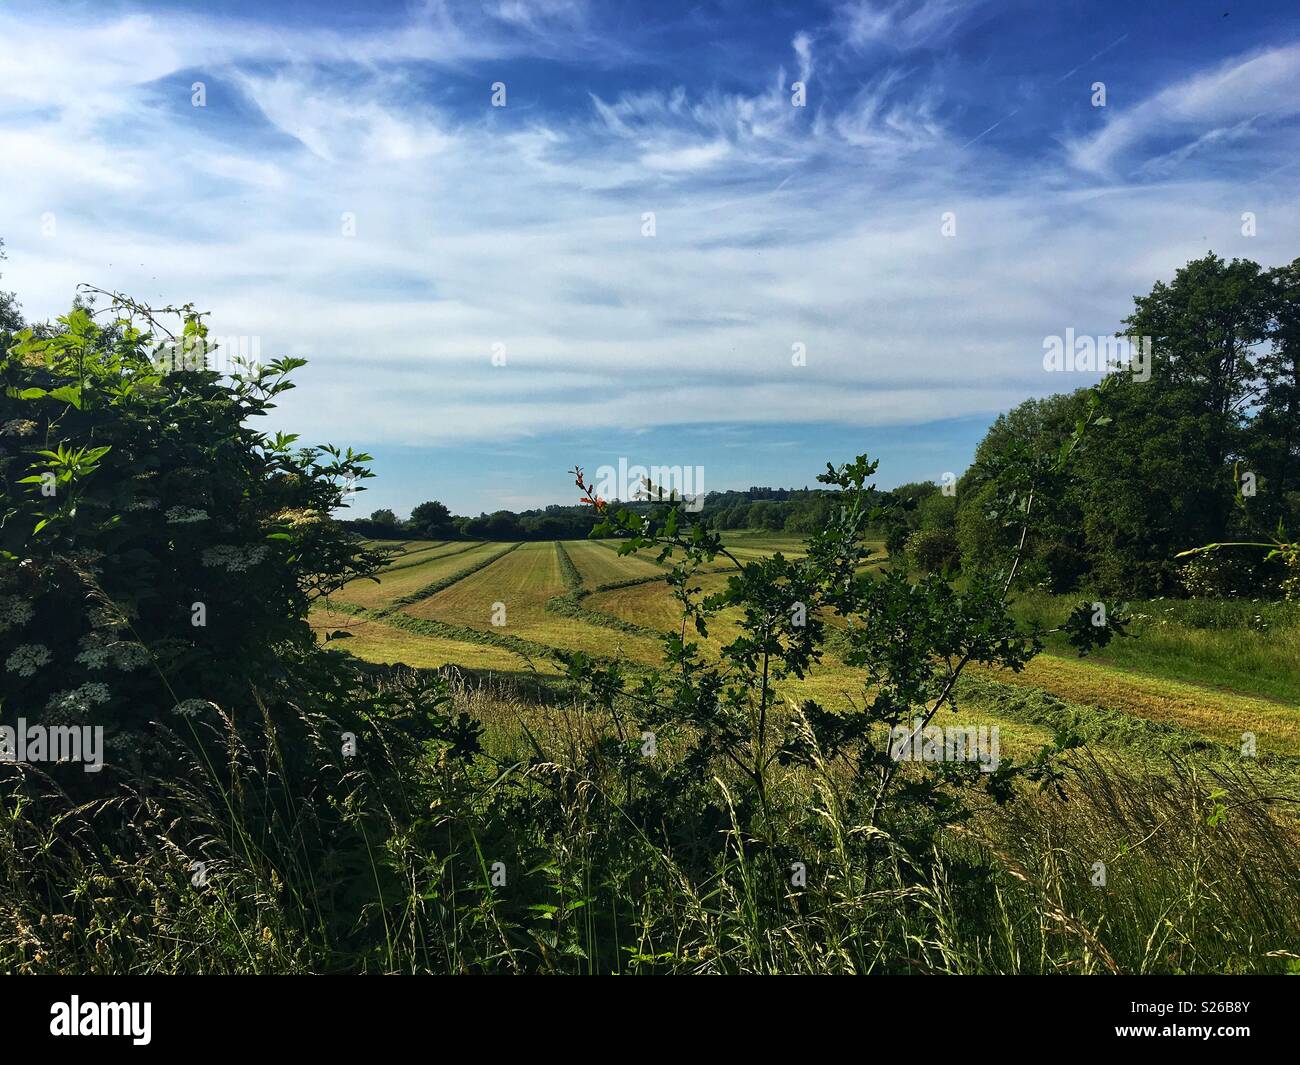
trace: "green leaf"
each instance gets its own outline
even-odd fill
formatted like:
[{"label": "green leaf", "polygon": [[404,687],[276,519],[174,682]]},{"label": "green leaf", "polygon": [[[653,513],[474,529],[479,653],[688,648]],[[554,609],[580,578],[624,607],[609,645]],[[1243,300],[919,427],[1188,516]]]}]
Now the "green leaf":
[{"label": "green leaf", "polygon": [[77,385],[66,385],[48,392],[49,398],[61,400],[68,403],[80,411],[82,407],[82,388]]}]

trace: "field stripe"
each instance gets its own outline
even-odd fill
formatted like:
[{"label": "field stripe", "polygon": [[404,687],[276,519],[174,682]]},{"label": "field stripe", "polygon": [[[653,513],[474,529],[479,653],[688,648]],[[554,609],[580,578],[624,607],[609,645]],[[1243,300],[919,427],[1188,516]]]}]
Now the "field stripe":
[{"label": "field stripe", "polygon": [[1267,747],[1280,754],[1300,755],[1300,710],[1290,705],[1249,695],[1229,692],[1188,682],[1168,680],[1086,660],[1043,654],[1029,663],[1023,673],[1006,677],[1007,683],[1047,689],[1063,699],[1123,711],[1137,717],[1183,726],[1222,743],[1239,746],[1244,731],[1255,732],[1261,749]]},{"label": "field stripe", "polygon": [[498,551],[505,545],[500,543],[484,542],[475,545],[470,553],[458,553],[454,556],[438,557],[433,553],[393,571],[385,571],[351,581],[330,597],[366,607],[380,608],[387,605],[393,600],[464,567],[474,560]]},{"label": "field stripe", "polygon": [[[410,631],[399,625],[390,625],[363,612],[353,615],[351,608],[335,603],[313,610],[310,621],[314,630],[321,634],[339,630],[350,634],[350,639],[328,644],[330,648],[365,661],[435,670],[450,665],[462,668],[516,676],[527,671],[518,650],[426,631]],[[559,669],[549,662],[529,660],[528,665],[535,674],[540,669],[550,675]]]},{"label": "field stripe", "polygon": [[[499,647],[518,655],[530,663],[533,658],[541,658],[563,663],[563,656],[571,652],[519,636],[483,630],[430,618],[421,618],[401,612],[394,613],[366,609],[347,603],[325,600],[322,605],[331,611],[349,615],[365,622],[372,622],[419,635],[438,639]],[[584,658],[606,668],[617,665],[626,670],[637,668],[635,664],[624,659],[581,652]]]},{"label": "field stripe", "polygon": [[[411,561],[402,562],[385,567],[380,572],[385,574],[424,564],[435,559],[443,559],[466,553],[480,547],[485,543],[491,541],[473,541],[468,543],[463,547]],[[446,546],[457,541],[445,541],[436,547],[427,548],[411,553],[411,556],[428,553]]]},{"label": "field stripe", "polygon": [[392,601],[381,613],[387,615],[395,612],[406,606],[428,598],[480,571],[522,546],[522,542],[515,542],[503,549],[455,573],[430,583],[415,591]]},{"label": "field stripe", "polygon": [[[547,602],[545,608],[548,612],[634,635],[658,639],[664,635],[660,631],[586,607],[581,602],[592,590],[585,588],[580,574],[563,543],[556,541],[554,545],[562,576],[568,589],[564,594],[551,597]],[[657,576],[653,580],[664,579]]]}]

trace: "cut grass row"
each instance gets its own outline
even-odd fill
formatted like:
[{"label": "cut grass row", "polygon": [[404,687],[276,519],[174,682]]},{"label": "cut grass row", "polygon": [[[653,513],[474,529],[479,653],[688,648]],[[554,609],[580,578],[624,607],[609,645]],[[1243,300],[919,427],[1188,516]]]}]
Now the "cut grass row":
[{"label": "cut grass row", "polygon": [[602,627],[613,629],[626,633],[657,639],[661,637],[661,633],[632,621],[590,609],[582,601],[591,594],[564,543],[556,541],[555,548],[562,577],[566,586],[565,594],[554,596],[547,601],[546,608],[549,612]]},{"label": "cut grass row", "polygon": [[405,566],[378,574],[376,579],[359,579],[348,583],[333,596],[336,600],[368,608],[383,607],[442,578],[458,573],[475,560],[492,555],[502,548],[502,544],[484,543],[474,545],[470,550],[423,560],[413,565]]},{"label": "cut grass row", "polygon": [[612,658],[624,653],[638,662],[658,661],[660,649],[656,639],[633,631],[618,631],[546,610],[548,602],[567,593],[568,589],[553,542],[534,542],[520,545],[519,549],[486,568],[418,602],[400,607],[402,612],[417,619],[431,620],[565,650]]},{"label": "cut grass row", "polygon": [[[422,581],[400,596],[392,586],[366,603],[349,596],[354,606],[388,607],[390,635],[368,627],[351,646],[361,656],[396,662],[406,653],[420,666],[456,661],[472,669],[503,670],[515,654],[538,660],[548,649],[581,651],[601,660],[624,658],[638,665],[658,665],[662,651],[657,635],[680,628],[680,608],[663,579],[664,569],[641,557],[620,557],[606,540],[529,544],[460,559],[474,562],[424,581],[431,573],[413,566]],[[1218,620],[1219,628],[1195,628],[1188,619],[1171,618],[1151,637],[1122,641],[1115,652],[1083,660],[1050,649],[1020,674],[973,671],[962,716],[975,711],[999,722],[1019,741],[1043,743],[1051,736],[1047,723],[1025,715],[1020,699],[1044,696],[1105,720],[1121,714],[1136,731],[1111,726],[1107,743],[1121,745],[1136,736],[1160,736],[1163,728],[1231,750],[1240,749],[1243,733],[1254,733],[1261,756],[1300,757],[1300,709],[1277,694],[1296,662],[1277,661],[1299,636],[1296,629],[1270,616],[1268,633]],[[862,701],[861,677],[829,657],[807,682],[788,686],[788,695],[846,707]],[[1183,642],[1201,667],[1179,677],[1179,655],[1162,653],[1163,670],[1145,662],[1136,648]],[[1260,657],[1272,645],[1270,684],[1249,670],[1238,675],[1224,668],[1235,648]],[[735,631],[729,618],[715,621],[703,649],[711,653]],[[701,574],[696,582],[709,592],[721,588],[728,576],[718,572]],[[414,641],[423,635],[437,648],[414,659]],[[502,625],[492,624],[494,603],[503,605]],[[1225,677],[1238,681],[1231,690],[1222,683]]]},{"label": "cut grass row", "polygon": [[473,561],[452,573],[439,577],[432,581],[391,602],[382,612],[386,614],[392,613],[409,605],[421,602],[489,567],[522,546],[518,543],[512,543],[501,550],[484,556],[476,556]]}]

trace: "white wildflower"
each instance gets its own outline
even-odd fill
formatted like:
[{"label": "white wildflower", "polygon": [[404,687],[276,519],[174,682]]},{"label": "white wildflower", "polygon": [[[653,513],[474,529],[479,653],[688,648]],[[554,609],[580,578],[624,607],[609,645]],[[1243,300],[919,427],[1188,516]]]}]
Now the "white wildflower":
[{"label": "white wildflower", "polygon": [[174,506],[163,512],[168,524],[189,524],[208,520],[209,516],[204,510],[180,506]]},{"label": "white wildflower", "polygon": [[23,677],[29,677],[35,674],[37,669],[47,664],[53,660],[52,652],[42,644],[24,644],[18,646],[10,655],[6,662],[6,669]]},{"label": "white wildflower", "polygon": [[172,712],[187,717],[196,717],[208,708],[219,709],[215,704],[208,700],[197,698],[190,698],[175,705]]},{"label": "white wildflower", "polygon": [[84,636],[80,641],[81,652],[75,657],[78,663],[92,669],[104,668],[108,664],[110,656],[107,643],[102,637],[95,635]]},{"label": "white wildflower", "polygon": [[113,645],[112,653],[115,666],[124,671],[131,671],[146,665],[150,662],[150,656],[147,650],[142,644],[120,641]]},{"label": "white wildflower", "polygon": [[34,609],[28,601],[16,596],[0,596],[0,631],[5,631],[10,628],[23,625],[30,621],[34,614]]},{"label": "white wildflower", "polygon": [[93,633],[83,637],[80,642],[81,652],[75,657],[78,663],[93,669],[102,669],[111,666],[124,671],[131,671],[148,664],[150,660],[149,653],[143,645],[131,641],[106,639],[102,634]]},{"label": "white wildflower", "polygon": [[219,545],[203,550],[202,561],[204,566],[222,568],[229,572],[243,572],[264,560],[268,552],[268,548],[264,544],[253,547],[242,547],[231,545]]},{"label": "white wildflower", "polygon": [[101,704],[110,700],[111,692],[107,685],[99,682],[88,682],[75,689],[58,692],[51,696],[47,704],[48,710],[87,711],[91,706]]}]

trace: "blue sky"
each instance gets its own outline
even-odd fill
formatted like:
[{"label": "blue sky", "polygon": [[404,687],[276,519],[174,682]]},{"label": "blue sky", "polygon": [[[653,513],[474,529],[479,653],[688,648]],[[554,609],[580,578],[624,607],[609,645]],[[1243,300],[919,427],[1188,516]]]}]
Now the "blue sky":
[{"label": "blue sky", "polygon": [[[192,301],[211,312],[214,334],[255,339],[264,358],[288,352],[310,358],[272,426],[372,451],[377,474],[359,509],[441,499],[462,513],[572,500],[566,469],[575,464],[703,465],[706,488],[809,484],[826,462],[872,452],[885,485],[961,471],[991,418],[1023,399],[1088,384],[1087,377],[1043,371],[1045,336],[1114,333],[1136,294],[1207,249],[1272,265],[1300,256],[1300,11],[1294,3],[994,3],[917,0],[781,4],[589,3],[578,0],[356,5],[295,3],[0,4],[0,236],[6,241],[3,287],[17,290],[30,318],[61,314],[83,280],[157,303]],[[495,82],[506,85],[505,107],[490,103]],[[807,106],[793,106],[793,83],[804,84]]]}]

